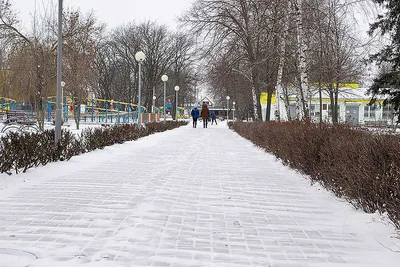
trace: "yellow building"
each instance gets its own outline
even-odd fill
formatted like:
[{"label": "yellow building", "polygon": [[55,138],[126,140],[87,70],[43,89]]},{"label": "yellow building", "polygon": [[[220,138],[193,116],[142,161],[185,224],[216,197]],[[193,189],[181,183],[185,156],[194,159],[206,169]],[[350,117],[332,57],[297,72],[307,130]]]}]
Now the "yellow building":
[{"label": "yellow building", "polygon": [[[383,99],[381,99],[374,105],[369,105],[371,98],[367,93],[368,88],[358,88],[351,87],[340,89],[338,101],[338,115],[339,122],[364,125],[380,125],[378,126],[393,124],[394,119],[394,110],[389,106],[382,106]],[[312,120],[319,121],[320,113],[320,102],[318,90],[311,90],[309,101],[310,116]],[[332,110],[329,96],[324,90],[322,93],[322,119],[326,122],[331,122],[331,114]],[[289,114],[291,118],[296,118],[296,101],[295,97],[289,97]],[[282,98],[280,104],[281,117],[284,121],[288,119],[288,115]],[[272,96],[272,102],[274,111],[277,109],[275,96]],[[271,120],[275,120],[274,112],[271,111]]]}]

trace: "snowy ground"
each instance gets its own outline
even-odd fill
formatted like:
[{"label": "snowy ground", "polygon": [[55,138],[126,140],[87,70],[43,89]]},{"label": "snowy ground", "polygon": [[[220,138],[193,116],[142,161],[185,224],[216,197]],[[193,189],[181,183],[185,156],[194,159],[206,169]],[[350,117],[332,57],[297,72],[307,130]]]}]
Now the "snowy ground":
[{"label": "snowy ground", "polygon": [[190,266],[233,266],[294,267],[304,266],[398,267],[400,260],[400,252],[391,252],[400,249],[400,243],[392,226],[376,215],[369,215],[354,209],[346,203],[317,186],[311,186],[304,177],[286,167],[227,128],[225,123],[220,125],[193,129],[190,125],[173,130],[72,158],[69,162],[54,163],[16,176],[0,175],[0,267],[55,267]]}]

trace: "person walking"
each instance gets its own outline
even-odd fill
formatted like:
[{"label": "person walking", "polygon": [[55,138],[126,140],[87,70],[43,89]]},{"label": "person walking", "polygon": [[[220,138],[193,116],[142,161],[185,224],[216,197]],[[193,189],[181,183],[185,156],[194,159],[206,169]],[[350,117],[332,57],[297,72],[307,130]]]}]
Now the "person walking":
[{"label": "person walking", "polygon": [[197,107],[196,107],[191,111],[191,115],[193,120],[193,128],[196,128],[197,126],[197,121],[199,117],[199,113],[200,113]]},{"label": "person walking", "polygon": [[209,110],[207,104],[206,104],[203,102],[201,113],[201,115],[203,122],[203,128],[207,128],[209,116]]},{"label": "person walking", "polygon": [[210,113],[211,121],[211,125],[213,125],[214,121],[217,126],[217,124],[215,111],[213,110],[211,110]]}]

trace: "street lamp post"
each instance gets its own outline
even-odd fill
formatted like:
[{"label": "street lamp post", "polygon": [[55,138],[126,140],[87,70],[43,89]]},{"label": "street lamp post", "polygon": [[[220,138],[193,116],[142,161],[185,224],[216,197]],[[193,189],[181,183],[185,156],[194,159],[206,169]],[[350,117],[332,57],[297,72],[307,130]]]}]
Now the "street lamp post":
[{"label": "street lamp post", "polygon": [[157,96],[153,95],[152,111],[152,113],[155,113],[155,103],[156,97]]},{"label": "street lamp post", "polygon": [[228,96],[226,96],[227,102],[227,124],[229,121],[229,101],[230,97]]},{"label": "street lamp post", "polygon": [[143,61],[145,60],[146,56],[142,51],[140,51],[135,54],[135,58],[138,62],[139,66],[138,81],[138,119],[138,124],[142,123],[141,122],[141,89],[142,85],[141,74],[141,66]]},{"label": "street lamp post", "polygon": [[63,124],[64,118],[65,117],[64,112],[64,88],[66,84],[64,81],[61,81],[61,115],[62,113],[61,118],[61,124]]},{"label": "street lamp post", "polygon": [[164,74],[165,75],[162,75],[161,79],[164,83],[164,98],[163,105],[164,103],[163,109],[164,123],[166,123],[166,83],[168,80],[168,76]]},{"label": "street lamp post", "polygon": [[63,91],[66,84],[64,81],[61,81],[61,90],[62,88],[61,92],[61,96],[63,99]]},{"label": "street lamp post", "polygon": [[178,92],[180,88],[179,86],[175,86],[175,88],[174,88],[176,92],[176,99],[175,103],[176,101],[175,114],[175,119],[177,122],[178,118]]},{"label": "street lamp post", "polygon": [[61,137],[61,131],[62,109],[62,80],[61,82],[62,76],[62,18],[63,8],[62,3],[63,5],[63,0],[59,0],[58,9],[58,34],[57,57],[57,84],[56,103],[56,107],[55,130],[55,143],[56,145],[59,141]]},{"label": "street lamp post", "polygon": [[233,102],[233,121],[235,121],[235,104],[237,103]]}]

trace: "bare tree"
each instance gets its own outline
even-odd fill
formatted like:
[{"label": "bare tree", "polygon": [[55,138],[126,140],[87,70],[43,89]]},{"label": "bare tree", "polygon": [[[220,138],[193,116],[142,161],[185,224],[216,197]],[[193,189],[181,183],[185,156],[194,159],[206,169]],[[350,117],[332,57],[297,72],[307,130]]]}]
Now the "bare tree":
[{"label": "bare tree", "polygon": [[[48,36],[43,32],[38,31],[34,28],[33,36],[23,33],[16,15],[12,10],[10,0],[5,0],[1,2],[0,15],[0,38],[11,46],[11,52],[16,59],[18,55],[31,58],[25,68],[29,66],[29,69],[25,69],[24,76],[27,73],[34,73],[32,84],[26,84],[27,87],[31,86],[34,100],[37,119],[40,129],[44,129],[44,98],[49,94],[49,89],[53,87],[53,68],[51,67],[53,60],[54,43],[48,42]],[[46,30],[45,26],[42,30]]]},{"label": "bare tree", "polygon": [[[350,3],[347,5],[339,0],[326,0],[320,4],[320,9],[313,8],[314,15],[314,19],[311,23],[318,31],[312,43],[313,47],[312,52],[314,61],[313,72],[313,76],[318,85],[319,94],[321,100],[321,91],[324,90],[329,94],[331,105],[330,104],[331,119],[334,124],[338,123],[338,109],[339,111],[338,100],[339,95],[343,83],[353,82],[358,80],[363,69],[361,62],[362,58],[357,51],[361,43],[356,39],[346,18],[351,7]],[[320,102],[320,109],[323,107]]]},{"label": "bare tree", "polygon": [[68,94],[71,98],[74,109],[74,116],[77,129],[79,129],[79,125],[81,118],[80,107],[83,102],[88,96],[88,91],[91,91],[96,85],[96,80],[97,74],[94,63],[95,50],[97,42],[101,34],[102,27],[98,26],[93,14],[92,12],[85,16],[78,11],[74,10],[70,10],[64,14],[63,39],[65,43],[63,46],[64,52],[63,59],[64,79],[66,83],[66,87],[64,90],[64,95]]},{"label": "bare tree", "polygon": [[[153,90],[157,100],[161,99],[163,94],[162,90],[157,90],[162,87],[161,75],[168,74],[169,78],[169,85],[179,85],[182,89],[179,94],[181,103],[185,103],[185,99],[192,93],[191,87],[193,83],[193,67],[194,63],[193,52],[193,42],[187,35],[180,33],[172,33],[164,26],[151,22],[145,22],[137,25],[133,23],[128,24],[113,31],[109,38],[105,38],[105,41],[100,42],[96,50],[96,57],[95,62],[99,72],[99,91],[100,95],[108,99],[112,98],[131,103],[135,103],[137,98],[137,63],[134,57],[136,52],[143,51],[146,55],[146,59],[143,63],[142,73],[143,83],[142,103],[149,111],[152,104],[153,96]],[[167,86],[167,95],[174,95],[173,86]]]},{"label": "bare tree", "polygon": [[[179,86],[180,88],[178,96],[181,100],[177,99],[178,104],[184,105],[187,98],[190,98],[189,95],[194,93],[191,86],[195,78],[194,75],[195,54],[194,47],[194,43],[188,35],[180,33],[176,33],[172,35],[170,52],[171,56],[170,74],[172,78],[171,80],[174,84]],[[175,114],[177,112],[175,109]]]},{"label": "bare tree", "polygon": [[236,103],[236,116],[239,118],[244,118],[249,119],[249,117],[254,117],[253,114],[254,111],[251,91],[247,90],[243,90],[243,88],[248,88],[252,86],[252,80],[247,74],[240,72],[243,68],[242,61],[238,61],[234,53],[226,53],[214,61],[206,78],[210,81],[210,84],[213,89],[211,93],[217,104],[224,106],[226,105],[226,96],[229,95]]},{"label": "bare tree", "polygon": [[307,52],[307,47],[304,34],[303,23],[303,0],[291,0],[291,3],[294,13],[296,25],[297,48],[298,62],[299,82],[297,98],[297,115],[300,120],[309,118],[308,96],[309,92],[308,75],[306,54]]},{"label": "bare tree", "polygon": [[[275,120],[279,122],[281,118],[280,109],[280,102],[282,90],[282,83],[283,73],[285,65],[286,55],[286,47],[287,37],[289,33],[289,2],[285,0],[280,2],[282,5],[279,11],[283,13],[282,18],[283,18],[282,23],[281,34],[279,34],[280,38],[279,39],[279,49],[278,47],[279,53],[279,63],[278,67],[276,85],[275,89],[276,97],[276,103]],[[285,103],[287,103],[286,107],[288,116],[289,112],[288,96],[286,93],[286,99]]]},{"label": "bare tree", "polygon": [[196,35],[203,35],[208,44],[208,49],[205,50],[207,55],[213,55],[223,52],[230,51],[233,44],[237,49],[235,53],[237,57],[245,59],[247,63],[248,74],[244,70],[242,73],[251,78],[252,84],[250,88],[251,92],[255,119],[259,118],[261,114],[260,97],[262,91],[268,91],[272,95],[276,77],[273,75],[277,67],[274,60],[276,55],[267,51],[276,51],[272,48],[276,37],[275,32],[279,19],[275,8],[278,4],[274,1],[240,0],[229,0],[217,1],[197,0],[191,9],[181,20],[192,28],[189,30]]},{"label": "bare tree", "polygon": [[[140,49],[146,54],[146,59],[143,65],[143,73],[144,95],[142,95],[144,105],[150,110],[153,99],[153,90],[158,87],[161,87],[161,76],[166,73],[171,66],[175,51],[174,48],[175,42],[173,38],[173,34],[167,30],[166,26],[158,25],[152,22],[146,22],[138,25],[136,28]],[[182,60],[184,60],[184,55],[182,55]],[[170,77],[170,81],[172,81],[172,77]]]}]

